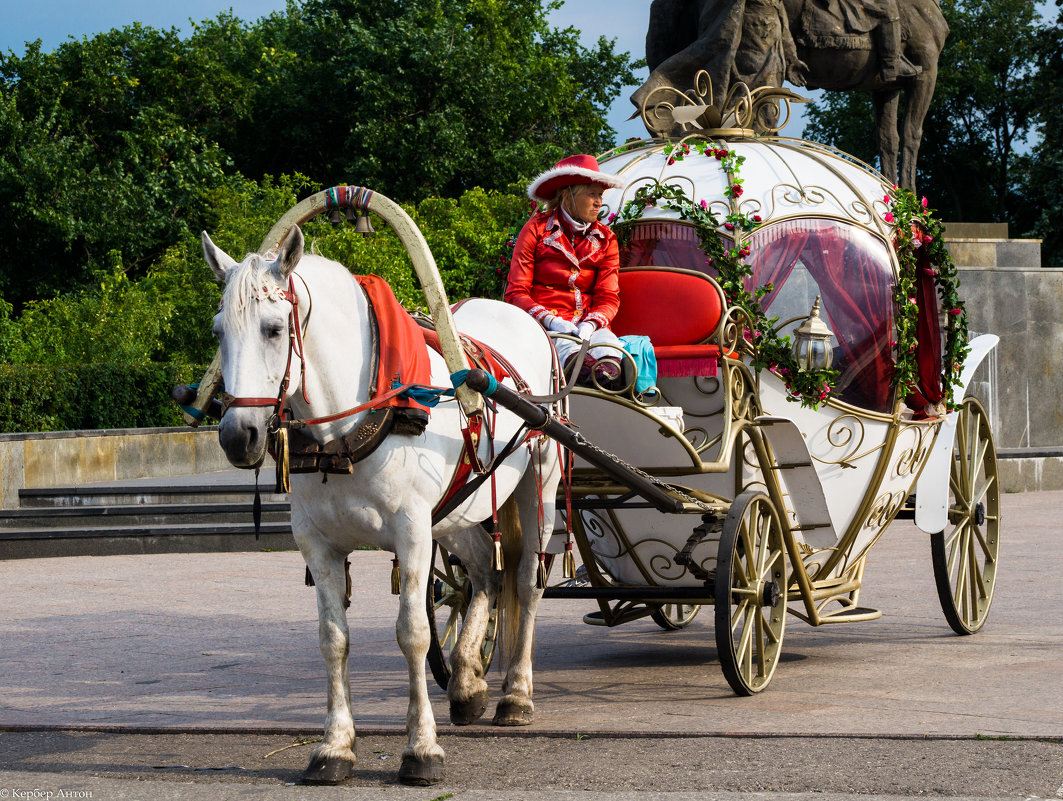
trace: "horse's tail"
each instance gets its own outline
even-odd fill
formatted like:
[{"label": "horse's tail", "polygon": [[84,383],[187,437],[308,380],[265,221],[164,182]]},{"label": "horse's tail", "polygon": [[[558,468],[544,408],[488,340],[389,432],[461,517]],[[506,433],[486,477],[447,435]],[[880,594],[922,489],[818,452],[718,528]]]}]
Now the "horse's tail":
[{"label": "horse's tail", "polygon": [[503,562],[503,573],[497,608],[496,643],[500,648],[500,657],[497,664],[501,668],[515,650],[519,626],[521,607],[518,591],[519,574],[522,551],[522,533],[517,504],[514,498],[510,496],[499,509],[499,529],[502,536]]}]

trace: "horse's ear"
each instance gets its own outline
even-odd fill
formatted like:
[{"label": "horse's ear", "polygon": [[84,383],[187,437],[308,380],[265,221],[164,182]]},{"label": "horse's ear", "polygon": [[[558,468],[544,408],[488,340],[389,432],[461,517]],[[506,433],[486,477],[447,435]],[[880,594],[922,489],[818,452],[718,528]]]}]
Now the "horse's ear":
[{"label": "horse's ear", "polygon": [[204,255],[207,263],[218,279],[224,282],[226,278],[227,271],[236,265],[236,261],[214,244],[205,231],[203,231],[201,236]]},{"label": "horse's ear", "polygon": [[304,254],[304,238],[299,225],[294,225],[289,230],[282,244],[275,263],[280,272],[282,278],[287,278],[298,264]]}]

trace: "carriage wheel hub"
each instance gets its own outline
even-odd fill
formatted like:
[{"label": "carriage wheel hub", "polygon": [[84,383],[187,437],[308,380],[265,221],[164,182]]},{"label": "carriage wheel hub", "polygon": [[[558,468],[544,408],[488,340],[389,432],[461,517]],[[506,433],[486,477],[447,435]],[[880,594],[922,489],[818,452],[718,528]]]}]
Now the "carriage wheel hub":
[{"label": "carriage wheel hub", "polygon": [[781,591],[778,582],[772,581],[768,581],[763,583],[761,591],[761,606],[777,607],[781,598]]},{"label": "carriage wheel hub", "polygon": [[974,521],[976,525],[980,526],[984,524],[986,518],[985,511],[985,506],[983,502],[976,503],[974,510]]}]

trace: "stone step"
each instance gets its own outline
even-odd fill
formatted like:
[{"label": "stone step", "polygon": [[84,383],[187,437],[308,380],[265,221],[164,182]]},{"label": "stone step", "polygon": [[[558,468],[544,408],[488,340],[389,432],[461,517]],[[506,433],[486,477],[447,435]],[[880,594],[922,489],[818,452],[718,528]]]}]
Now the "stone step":
[{"label": "stone step", "polygon": [[[255,484],[213,484],[207,483],[182,485],[132,483],[123,485],[19,489],[19,508],[80,507],[153,504],[228,503],[251,502],[255,492]],[[273,481],[259,483],[259,490],[262,502],[286,500],[286,495],[274,492]]]},{"label": "stone step", "polygon": [[[80,505],[22,508],[14,510],[0,510],[0,530],[55,528],[67,529],[124,526],[144,526],[169,525],[249,523],[253,520],[253,501],[249,497],[236,502],[221,503],[213,502],[207,503],[190,501],[182,504],[124,503],[109,505]],[[290,503],[286,500],[263,500],[261,507],[263,522],[290,522]]]},{"label": "stone step", "polygon": [[201,523],[170,525],[113,525],[93,527],[7,529],[0,530],[0,559],[143,554],[294,550],[295,546],[289,522],[262,522],[257,539],[251,520],[246,523]]}]

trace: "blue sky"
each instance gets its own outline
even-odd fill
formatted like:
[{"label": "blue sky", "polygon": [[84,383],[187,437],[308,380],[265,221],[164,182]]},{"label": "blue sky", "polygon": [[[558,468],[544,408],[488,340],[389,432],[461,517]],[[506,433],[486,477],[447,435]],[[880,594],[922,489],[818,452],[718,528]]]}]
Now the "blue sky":
[{"label": "blue sky", "polygon": [[[104,3],[81,0],[30,0],[7,3],[0,26],[0,51],[11,50],[20,55],[25,52],[25,42],[41,39],[45,50],[51,50],[70,37],[79,38],[136,22],[162,29],[177,28],[185,32],[191,31],[189,20],[202,21],[230,9],[239,18],[252,21],[285,8],[285,0],[181,0],[166,2],[155,0],[108,0]],[[630,52],[636,58],[643,58],[650,0],[569,0],[550,17],[556,27],[576,27],[586,45],[591,45],[602,35],[616,40],[618,50]],[[636,86],[625,88],[610,110],[608,121],[618,133],[618,141],[646,134],[640,121],[626,121],[634,108],[627,99]],[[802,126],[796,120],[783,133],[798,136]]]}]

